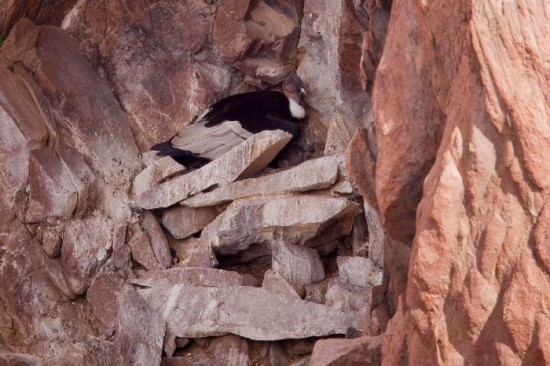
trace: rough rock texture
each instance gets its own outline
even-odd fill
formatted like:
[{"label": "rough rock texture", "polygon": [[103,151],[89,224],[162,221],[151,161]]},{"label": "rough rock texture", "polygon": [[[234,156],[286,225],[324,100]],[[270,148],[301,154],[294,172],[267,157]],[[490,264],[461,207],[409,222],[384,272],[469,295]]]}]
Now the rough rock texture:
[{"label": "rough rock texture", "polygon": [[195,233],[200,231],[211,222],[215,219],[218,214],[218,210],[216,208],[208,207],[192,208],[182,207],[174,207],[163,211],[162,217],[162,224],[175,239],[184,239]]},{"label": "rough rock texture", "polygon": [[147,191],[164,180],[185,171],[185,167],[178,163],[170,157],[163,157],[153,162],[145,169],[134,178],[133,191],[134,195],[139,195]]},{"label": "rough rock texture", "polygon": [[37,24],[45,24],[60,25],[66,14],[78,0],[22,0],[5,0],[0,5],[0,36],[5,37],[18,20],[23,17],[27,17],[33,20]]},{"label": "rough rock texture", "polygon": [[[204,170],[187,172],[169,158],[158,158],[146,151],[152,144],[168,138],[211,103],[232,93],[280,87],[282,79],[297,67],[309,93],[305,104],[311,117],[286,163],[342,151],[354,128],[370,124],[369,96],[361,91],[358,74],[361,51],[362,2],[285,0],[223,1],[186,0],[178,2],[64,0],[6,1],[0,3],[0,296],[0,363],[75,364],[152,364],[188,361],[211,364],[285,364],[309,358],[315,338],[303,341],[310,345],[296,353],[284,343],[251,342],[236,336],[198,340],[178,337],[170,327],[185,327],[160,318],[140,294],[151,293],[148,287],[182,289],[184,300],[193,302],[201,312],[218,303],[222,329],[211,327],[205,334],[225,334],[237,327],[239,334],[275,339],[349,333],[347,327],[360,328],[365,312],[346,286],[335,286],[329,295],[347,299],[333,307],[302,300],[281,273],[298,288],[322,279],[327,271],[336,271],[336,255],[366,255],[367,231],[353,230],[362,251],[350,252],[351,233],[361,205],[341,163],[341,156],[323,158],[267,176],[261,172],[289,138],[282,134],[266,155],[250,142]],[[178,240],[163,231],[166,226],[176,238],[195,234],[228,207],[218,202],[248,201],[253,207],[260,192],[267,204],[263,217],[254,216],[261,233],[248,249],[230,257],[215,253],[205,237]],[[207,221],[178,236],[173,229],[192,220],[183,214],[162,227],[156,219],[168,214],[162,209],[208,188],[201,198],[223,193]],[[243,228],[232,224],[227,229],[247,241]],[[276,242],[288,249],[285,255],[270,246]],[[260,173],[262,178],[227,184]],[[180,334],[197,334],[201,329],[181,329]],[[204,359],[193,358],[198,347],[203,350]],[[188,193],[179,183],[191,179]],[[163,350],[174,358],[161,358]],[[128,198],[137,197],[138,207]],[[235,214],[226,210],[225,218]],[[189,313],[192,320],[202,319]]]},{"label": "rough rock texture", "polygon": [[115,238],[112,226],[128,219],[132,212],[123,201],[132,176],[140,166],[127,117],[109,88],[93,70],[67,34],[58,28],[50,26],[37,26],[23,18],[13,29],[0,50],[0,112],[1,116],[0,161],[0,276],[3,280],[0,286],[0,338],[3,345],[14,352],[29,353],[45,363],[96,364],[109,363],[113,354],[111,340],[100,337],[108,326],[99,322],[83,294],[94,281],[94,277],[111,263],[109,256]]},{"label": "rough rock texture", "polygon": [[303,293],[304,286],[324,280],[325,275],[323,265],[317,252],[313,249],[295,245],[287,242],[276,242],[271,245],[272,249],[272,256],[273,260],[272,267],[273,271],[279,274],[300,293]]},{"label": "rough rock texture", "polygon": [[[206,107],[230,91],[246,91],[247,87],[241,84],[244,78],[242,73],[230,73],[236,68],[250,77],[252,83],[260,85],[264,82],[271,85],[280,82],[289,70],[296,52],[302,10],[299,2],[257,1],[232,1],[208,2],[189,0],[181,2],[162,1],[151,4],[145,1],[128,0],[106,4],[85,0],[78,3],[62,24],[81,45],[90,61],[104,72],[112,84],[118,99],[131,117],[133,129],[139,146],[143,149],[149,148],[152,144],[172,137],[183,124],[187,124]],[[110,30],[107,34],[104,30],[106,23]]]},{"label": "rough rock texture", "polygon": [[266,289],[271,292],[284,296],[288,296],[296,298],[301,298],[296,291],[284,277],[279,273],[272,270],[265,271],[262,288]]},{"label": "rough rock texture", "polygon": [[145,363],[160,364],[161,352],[165,330],[165,326],[160,314],[152,309],[142,297],[130,286],[126,285],[123,289],[117,300],[118,309],[117,316],[117,327],[118,331],[115,337],[112,362],[116,364],[141,364]]},{"label": "rough rock texture", "polygon": [[327,188],[335,182],[338,176],[338,171],[336,161],[334,157],[324,157],[317,159],[309,160],[297,166],[284,171],[256,178],[242,180],[227,184],[222,184],[219,188],[207,193],[198,194],[183,201],[182,204],[188,207],[194,207],[211,206],[231,201],[240,198],[262,195],[272,195],[303,192]]},{"label": "rough rock texture", "polygon": [[304,0],[304,14],[298,47],[302,57],[297,70],[298,74],[304,81],[308,90],[306,101],[310,107],[309,111],[308,126],[305,131],[307,144],[311,149],[323,150],[327,153],[343,152],[355,129],[366,126],[372,121],[372,116],[369,117],[370,97],[362,91],[358,71],[361,54],[361,50],[362,28],[355,14],[354,3],[350,1],[318,0]]},{"label": "rough rock texture", "polygon": [[290,140],[291,134],[279,130],[266,131],[253,135],[241,144],[236,146],[218,159],[190,173],[174,178],[147,191],[135,198],[135,204],[140,207],[148,209],[167,207],[192,195],[200,192],[217,184],[230,182],[239,178],[248,178],[264,169]]},{"label": "rough rock texture", "polygon": [[345,282],[351,285],[366,286],[368,285],[377,286],[382,284],[382,279],[381,274],[368,258],[360,257],[337,257],[337,260],[339,275],[343,278]]},{"label": "rough rock texture", "polygon": [[[287,243],[311,246],[316,246],[350,232],[353,220],[358,213],[357,207],[352,203],[344,199],[318,196],[304,195],[265,199],[243,200],[234,202],[204,230],[202,238],[219,254],[233,254],[246,249],[253,243],[268,243],[283,240]],[[324,227],[329,227],[328,232],[323,231]],[[322,233],[328,235],[316,237]]]},{"label": "rough rock texture", "polygon": [[71,291],[75,294],[82,294],[88,287],[91,279],[95,274],[99,268],[107,259],[107,251],[111,248],[110,225],[106,218],[102,217],[93,217],[82,220],[73,220],[67,227],[64,234],[61,255],[64,273]]},{"label": "rough rock texture", "polygon": [[[543,61],[549,58],[550,28],[545,3],[526,3],[470,1],[450,4],[441,0],[425,3],[394,1],[385,49],[374,84],[374,107],[378,153],[374,178],[362,183],[372,192],[364,196],[370,200],[375,197],[385,230],[391,239],[387,253],[388,272],[399,285],[393,287],[392,302],[399,306],[388,326],[383,349],[383,364],[392,365],[405,361],[409,364],[543,364],[548,362],[549,347],[539,341],[547,334],[549,313],[546,305],[550,295],[545,251],[548,204],[548,165],[544,156],[550,147],[550,131],[547,124],[550,95],[547,86],[550,71]],[[412,246],[410,257],[399,243]],[[408,262],[408,282],[403,282],[407,269]],[[363,147],[369,142],[361,137]],[[360,155],[358,149],[350,157]]]},{"label": "rough rock texture", "polygon": [[362,337],[350,340],[338,339],[331,339],[321,340],[317,342],[313,351],[309,366],[339,366],[356,365],[373,366],[380,365],[382,359],[381,355],[382,347],[382,335],[375,337]]},{"label": "rough rock texture", "polygon": [[[295,338],[303,338],[335,334],[344,334],[349,327],[358,328],[360,319],[357,313],[346,313],[321,305],[289,297],[280,297],[264,289],[246,286],[218,287],[195,286],[182,284],[171,285],[163,281],[157,281],[146,288],[137,290],[158,314],[162,314],[167,321],[168,331],[180,337],[200,337],[221,335],[231,333],[255,340],[273,340]],[[270,324],[269,329],[264,326]]]},{"label": "rough rock texture", "polygon": [[[11,61],[22,63],[28,70],[32,71],[34,79],[42,90],[54,111],[53,116],[60,139],[70,146],[77,147],[92,170],[107,182],[115,184],[124,184],[129,182],[131,176],[135,175],[139,165],[136,146],[130,129],[127,116],[120,107],[111,90],[91,68],[77,47],[66,33],[57,27],[49,26],[36,27],[28,19],[23,19],[14,28],[2,46],[2,54]],[[45,111],[46,116],[53,112]]]}]

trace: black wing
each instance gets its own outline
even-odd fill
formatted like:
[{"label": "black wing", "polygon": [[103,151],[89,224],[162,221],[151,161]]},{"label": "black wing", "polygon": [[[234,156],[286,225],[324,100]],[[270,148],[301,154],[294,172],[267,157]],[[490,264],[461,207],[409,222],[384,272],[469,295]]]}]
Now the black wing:
[{"label": "black wing", "polygon": [[243,127],[251,132],[255,133],[262,130],[262,120],[268,115],[272,115],[285,120],[292,120],[293,118],[290,113],[289,102],[288,98],[282,93],[274,91],[258,91],[253,92],[238,94],[224,98],[211,106],[206,114],[200,119],[207,122],[205,127],[210,127],[218,124],[224,121],[239,121]]}]

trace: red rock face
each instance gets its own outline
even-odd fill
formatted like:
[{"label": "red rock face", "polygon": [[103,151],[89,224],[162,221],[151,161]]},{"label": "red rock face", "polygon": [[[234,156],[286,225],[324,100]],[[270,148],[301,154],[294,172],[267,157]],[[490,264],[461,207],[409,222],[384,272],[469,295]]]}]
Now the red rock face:
[{"label": "red rock face", "polygon": [[[374,106],[378,152],[373,188],[386,231],[393,241],[412,244],[406,288],[400,296],[398,309],[388,326],[383,349],[383,364],[394,365],[405,359],[413,365],[456,364],[546,364],[549,360],[549,347],[540,341],[548,332],[548,310],[546,306],[550,296],[550,285],[548,281],[547,226],[548,166],[544,154],[550,147],[550,130],[547,124],[550,93],[547,87],[550,70],[540,62],[549,58],[550,31],[542,4],[491,3],[475,1],[452,4],[440,1],[423,4],[398,0],[393,5],[385,49],[374,84]],[[388,261],[390,276],[395,275],[396,264]],[[353,148],[359,150],[363,140]]]}]

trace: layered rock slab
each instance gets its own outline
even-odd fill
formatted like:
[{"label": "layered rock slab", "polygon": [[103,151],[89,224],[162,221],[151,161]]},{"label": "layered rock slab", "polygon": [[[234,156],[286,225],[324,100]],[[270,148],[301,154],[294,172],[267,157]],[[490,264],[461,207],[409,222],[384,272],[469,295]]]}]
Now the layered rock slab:
[{"label": "layered rock slab", "polygon": [[161,281],[149,284],[150,288],[142,288],[137,290],[154,310],[157,314],[162,314],[167,324],[168,331],[176,336],[191,338],[222,335],[230,333],[254,340],[270,341],[284,339],[303,338],[336,334],[344,334],[349,327],[359,328],[361,316],[357,313],[345,313],[331,308],[290,297],[282,297],[264,289],[246,286],[220,287],[193,286],[186,284],[171,284]]},{"label": "layered rock slab", "polygon": [[[354,217],[360,212],[355,204],[345,199],[321,196],[303,195],[263,199],[243,200],[235,201],[203,231],[201,239],[213,247],[215,252],[221,254],[234,254],[249,247],[252,243],[268,243],[282,241],[288,243],[311,246],[316,246],[332,237],[340,237],[350,232]],[[327,233],[326,237],[316,238],[320,233]],[[317,238],[314,242],[309,239]]]},{"label": "layered rock slab", "polygon": [[239,178],[247,178],[257,173],[267,166],[284,146],[291,140],[291,134],[278,130],[273,131],[264,131],[252,136],[219,158],[201,168],[184,175],[175,178],[152,188],[136,197],[134,203],[139,207],[149,209],[168,207],[192,195],[217,184],[230,182]]},{"label": "layered rock slab", "polygon": [[303,192],[327,188],[333,184],[338,177],[338,170],[336,158],[332,157],[325,157],[307,161],[297,166],[284,171],[256,178],[252,178],[221,185],[213,191],[205,193],[200,193],[181,202],[181,204],[187,207],[194,207],[211,206],[232,201],[239,198],[249,197],[261,195],[264,196]]}]

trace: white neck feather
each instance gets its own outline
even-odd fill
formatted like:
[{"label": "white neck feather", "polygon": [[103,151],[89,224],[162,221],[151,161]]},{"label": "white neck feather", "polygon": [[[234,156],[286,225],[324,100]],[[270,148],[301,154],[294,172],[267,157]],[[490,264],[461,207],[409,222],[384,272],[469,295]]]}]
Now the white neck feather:
[{"label": "white neck feather", "polygon": [[299,104],[294,100],[288,97],[289,101],[289,106],[291,114],[294,118],[301,119],[305,117],[306,113],[305,109]]}]

